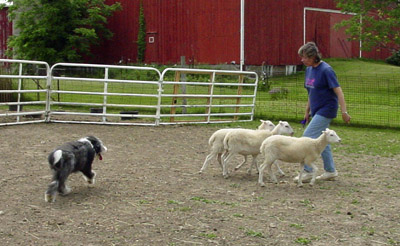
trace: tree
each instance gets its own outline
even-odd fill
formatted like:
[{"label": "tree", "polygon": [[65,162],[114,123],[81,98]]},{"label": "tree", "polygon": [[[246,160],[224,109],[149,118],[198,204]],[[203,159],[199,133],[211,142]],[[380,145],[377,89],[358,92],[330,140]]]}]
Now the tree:
[{"label": "tree", "polygon": [[100,44],[101,40],[112,38],[112,32],[106,28],[107,18],[122,7],[120,4],[106,5],[103,0],[12,0],[13,4],[9,9],[9,16],[19,32],[9,38],[8,43],[8,55],[17,59],[38,60],[45,61],[51,64],[59,62],[81,62],[83,57],[90,56],[91,47]]},{"label": "tree", "polygon": [[336,25],[337,28],[346,27],[346,32],[350,37],[351,40],[362,40],[362,47],[363,50],[370,50],[372,47],[385,48],[389,49],[393,52],[400,50],[400,1],[398,0],[336,0],[338,8],[345,12],[352,12],[358,14],[349,19],[342,21]]},{"label": "tree", "polygon": [[145,59],[146,41],[146,24],[144,16],[144,12],[143,5],[142,1],[140,2],[139,19],[139,27],[137,43],[138,47],[138,56],[137,60],[142,63]]}]

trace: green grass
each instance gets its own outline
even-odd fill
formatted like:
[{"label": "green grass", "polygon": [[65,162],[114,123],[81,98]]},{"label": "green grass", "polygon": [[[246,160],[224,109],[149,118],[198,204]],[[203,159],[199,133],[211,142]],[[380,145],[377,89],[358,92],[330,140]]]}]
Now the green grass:
[{"label": "green grass", "polygon": [[[354,59],[350,60],[346,59],[327,59],[326,61],[333,67],[336,73],[340,84],[344,92],[348,110],[353,118],[352,122],[359,125],[400,127],[400,67],[393,66],[382,62]],[[302,71],[295,75],[282,77],[271,78],[269,82],[271,89],[276,88],[285,88],[290,92],[283,98],[275,99],[270,95],[265,95],[265,93],[258,93],[257,100],[256,115],[263,118],[301,120],[304,114],[305,107],[307,100],[307,95],[303,85],[304,77],[304,72]],[[335,121],[341,122],[341,118]]]},{"label": "green grass", "polygon": [[365,59],[354,59],[350,60],[346,59],[339,59],[325,59],[335,70],[337,74],[342,75],[347,74],[345,75],[351,76],[366,75],[373,76],[377,74],[383,75],[387,75],[391,76],[395,73],[400,73],[400,67],[396,66],[390,65],[382,61],[369,60]]},{"label": "green grass", "polygon": [[[325,59],[334,69],[345,95],[348,110],[352,117],[352,123],[358,125],[400,128],[400,67],[389,65],[383,62],[357,59]],[[263,81],[259,81],[255,112],[255,117],[273,120],[287,120],[298,121],[303,118],[307,97],[303,84],[304,78],[304,70],[290,76],[273,77],[268,80],[268,87],[262,86]],[[139,110],[141,114],[155,114],[155,109],[142,108],[134,105],[157,105],[157,98],[149,96],[107,96],[107,103],[119,105],[133,105],[128,107],[119,107],[109,108],[107,112],[114,113],[125,110]],[[100,82],[90,82],[63,80],[53,81],[52,88],[70,91],[104,92],[104,85]],[[132,93],[152,95],[157,95],[158,85],[151,85],[120,83],[109,83],[107,91],[111,93]],[[154,72],[148,71],[126,70],[119,71],[110,69],[110,78],[135,80],[154,81],[158,80],[158,76]],[[95,103],[101,105],[104,101],[104,97],[99,95],[59,94],[55,93],[51,95],[53,101],[69,102]],[[171,105],[183,105],[183,98],[163,97],[161,101],[163,115],[171,112]],[[238,86],[215,86],[213,94],[226,95],[238,95]],[[189,94],[204,95],[208,94],[209,87],[205,85],[187,85],[185,92]],[[36,83],[30,80],[24,80],[23,88],[28,89],[46,88],[46,80],[41,80]],[[185,76],[187,81],[206,82],[210,81],[210,74],[194,74]],[[24,101],[45,100],[46,94],[28,93],[23,96]],[[53,105],[52,110],[70,110],[88,112],[89,106],[84,106],[72,108],[68,106],[58,106]],[[187,98],[187,105],[203,105],[207,104],[207,98]],[[215,80],[222,83],[229,82],[237,82],[238,77],[232,76],[217,75]],[[236,99],[223,99],[213,98],[213,105],[226,104],[236,105]],[[186,109],[188,114],[202,114],[207,111],[207,107],[194,107]],[[212,108],[210,113],[235,113],[236,107],[228,108]],[[173,85],[164,84],[163,89],[163,94],[174,94]],[[81,74],[79,75],[95,78],[101,78],[105,75],[100,71],[96,71],[92,74]],[[243,87],[242,95],[253,95],[253,87]],[[175,81],[175,72],[171,71],[166,74],[166,81]],[[252,104],[252,98],[242,98],[240,104]],[[251,112],[251,108],[242,106],[238,112],[245,113]],[[283,93],[269,94],[270,89],[281,89]],[[179,106],[175,113],[183,113],[183,109]],[[13,80],[13,88],[17,88],[17,80]],[[342,119],[335,119],[334,123],[342,123]],[[167,67],[163,66],[158,68],[161,72]],[[245,82],[251,82],[252,78],[245,78]],[[182,93],[182,86],[178,88],[178,93]],[[241,119],[249,119],[245,117]]]}]

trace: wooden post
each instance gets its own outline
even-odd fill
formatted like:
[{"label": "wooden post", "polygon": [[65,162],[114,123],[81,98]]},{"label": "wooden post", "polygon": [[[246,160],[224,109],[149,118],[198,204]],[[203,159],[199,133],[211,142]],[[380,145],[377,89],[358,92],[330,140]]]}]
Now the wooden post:
[{"label": "wooden post", "polygon": [[[242,95],[242,91],[243,87],[242,86],[238,86],[237,94],[238,96]],[[242,75],[240,75],[239,78],[239,84],[243,84],[244,80],[244,76]],[[241,101],[241,97],[238,97],[235,104],[240,105]],[[240,107],[236,107],[235,109],[235,113],[239,113],[240,111]],[[234,120],[237,120],[238,118],[238,117],[236,114],[234,117]]]},{"label": "wooden post", "polygon": [[[179,93],[179,84],[174,84],[173,90],[173,94],[175,95]],[[180,81],[181,73],[182,72],[176,71],[175,74],[175,81],[178,82]],[[175,106],[177,103],[177,97],[172,97],[172,104],[170,105]],[[170,112],[171,114],[175,114],[176,112],[176,107],[171,107],[171,111]],[[174,122],[175,121],[175,117],[171,116],[170,118],[170,122]]]},{"label": "wooden post", "polygon": [[[211,97],[213,85],[209,85],[208,89],[208,93],[209,97],[207,99],[206,105],[210,106],[208,108],[207,106],[205,112],[207,115],[205,118],[205,122],[206,121],[208,120],[208,114],[210,113],[211,109]],[[210,82],[212,82],[213,84],[214,80],[213,73],[210,73]]]},{"label": "wooden post", "polygon": [[[184,68],[186,67],[185,56],[181,56],[181,67]],[[186,82],[186,75],[187,74],[183,73],[181,75],[180,81]],[[181,91],[182,89],[182,94],[186,94],[186,84],[182,84]],[[182,98],[182,105],[187,105],[187,98]],[[186,107],[182,107],[182,113],[185,114],[187,113],[187,109]]]}]

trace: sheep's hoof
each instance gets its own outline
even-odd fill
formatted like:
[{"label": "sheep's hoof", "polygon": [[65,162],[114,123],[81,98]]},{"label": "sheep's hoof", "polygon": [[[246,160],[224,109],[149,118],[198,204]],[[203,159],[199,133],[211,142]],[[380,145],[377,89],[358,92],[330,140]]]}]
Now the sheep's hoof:
[{"label": "sheep's hoof", "polygon": [[202,174],[203,171],[201,170],[197,173]]},{"label": "sheep's hoof", "polygon": [[310,184],[310,186],[314,186],[314,182],[310,182],[309,186]]},{"label": "sheep's hoof", "polygon": [[298,184],[297,187],[301,188],[302,186],[303,188],[303,184]]},{"label": "sheep's hoof", "polygon": [[279,173],[280,178],[281,177],[285,177],[285,173]]},{"label": "sheep's hoof", "polygon": [[223,176],[225,179],[229,178],[229,175],[228,174],[224,174]]},{"label": "sheep's hoof", "polygon": [[265,187],[265,183],[263,182],[261,183],[259,183],[261,187]]}]

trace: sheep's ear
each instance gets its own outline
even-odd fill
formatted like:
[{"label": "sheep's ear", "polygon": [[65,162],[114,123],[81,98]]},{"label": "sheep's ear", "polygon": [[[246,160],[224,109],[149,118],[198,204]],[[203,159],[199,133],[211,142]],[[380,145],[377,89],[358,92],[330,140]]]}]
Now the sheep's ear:
[{"label": "sheep's ear", "polygon": [[279,121],[279,124],[283,124],[283,122],[281,121]]},{"label": "sheep's ear", "polygon": [[326,131],[329,131],[331,129],[327,128],[326,127]]},{"label": "sheep's ear", "polygon": [[263,124],[264,121],[260,119],[260,123],[261,121]]}]

